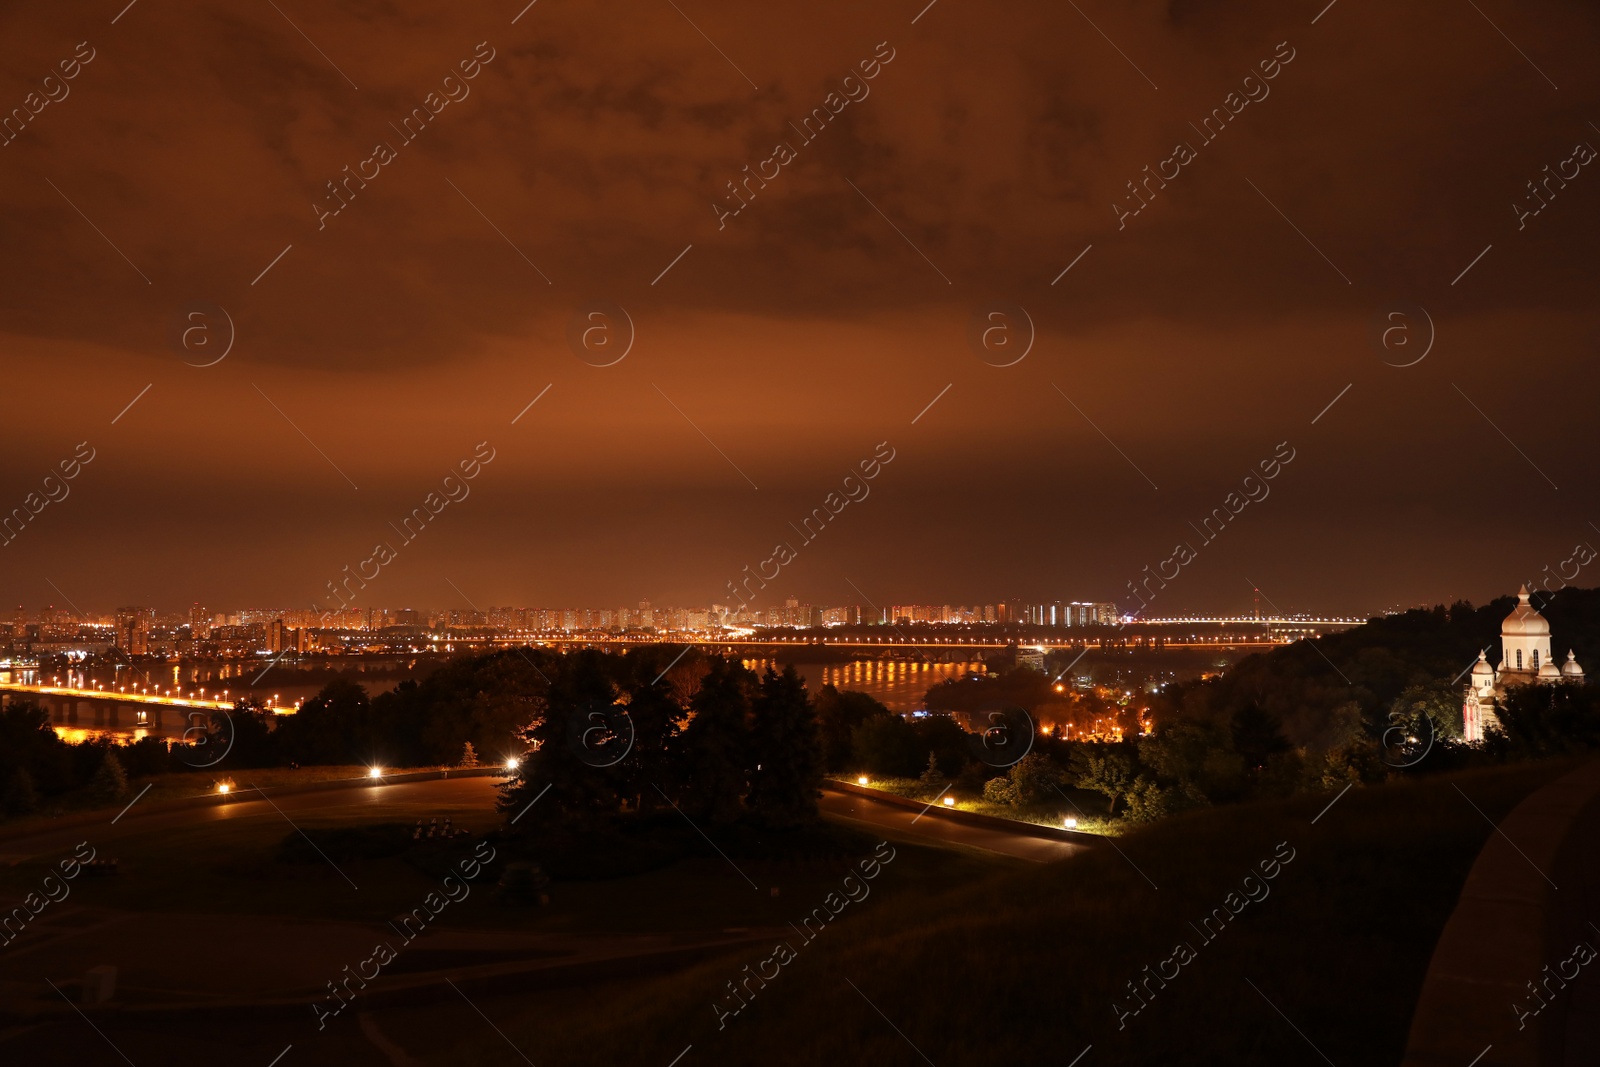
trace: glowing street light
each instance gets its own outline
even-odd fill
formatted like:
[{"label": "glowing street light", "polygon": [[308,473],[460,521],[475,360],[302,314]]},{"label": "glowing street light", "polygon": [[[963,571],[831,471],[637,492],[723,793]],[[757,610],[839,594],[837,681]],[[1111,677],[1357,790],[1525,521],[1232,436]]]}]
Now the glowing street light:
[{"label": "glowing street light", "polygon": [[217,793],[226,795],[231,791],[231,787],[227,782],[217,784]]},{"label": "glowing street light", "polygon": [[868,784],[869,780],[868,776],[864,775],[860,775],[857,780],[859,785],[864,786]]},{"label": "glowing street light", "polygon": [[520,765],[520,759],[513,757],[507,759],[505,764],[507,771],[516,771]]},{"label": "glowing street light", "polygon": [[943,800],[944,805],[948,807],[953,807],[955,804],[955,798],[947,795]]},{"label": "glowing street light", "polygon": [[368,776],[372,779],[378,779],[382,777],[382,768],[375,766],[369,768]]},{"label": "glowing street light", "polygon": [[1064,828],[1069,829],[1076,829],[1078,822],[1077,818],[1072,816],[1068,816],[1064,818],[1063,823]]}]

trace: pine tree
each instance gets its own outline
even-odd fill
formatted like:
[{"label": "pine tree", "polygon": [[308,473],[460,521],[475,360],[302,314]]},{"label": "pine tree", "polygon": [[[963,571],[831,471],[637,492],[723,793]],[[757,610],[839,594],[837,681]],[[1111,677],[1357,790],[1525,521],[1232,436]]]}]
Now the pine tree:
[{"label": "pine tree", "polygon": [[[621,809],[620,774],[615,767],[597,766],[595,726],[614,719],[615,690],[609,674],[611,663],[608,655],[597,650],[584,650],[565,658],[544,695],[530,727],[520,732],[517,740],[532,750],[500,787],[499,811],[517,816],[532,811],[522,828],[557,827],[574,831],[591,829],[617,817]],[[612,757],[601,750],[599,764]]]},{"label": "pine tree", "polygon": [[126,773],[114,752],[108,750],[99,768],[89,783],[89,792],[92,799],[101,804],[112,804],[124,798],[128,791],[128,783]]},{"label": "pine tree", "polygon": [[919,780],[926,788],[934,788],[939,786],[944,782],[944,778],[939,769],[936,754],[930,750],[926,767]]},{"label": "pine tree", "polygon": [[696,816],[722,826],[738,821],[752,761],[749,731],[750,693],[754,676],[742,666],[714,656],[709,661],[709,669],[691,703],[694,716],[676,745],[681,756],[682,794],[678,802]]},{"label": "pine tree", "polygon": [[459,766],[463,768],[473,768],[478,766],[479,760],[474,745],[468,740],[464,745],[460,759]]},{"label": "pine tree", "polygon": [[38,797],[32,777],[24,768],[18,767],[10,776],[3,800],[0,804],[8,816],[18,816],[28,814],[37,809]]},{"label": "pine tree", "polygon": [[791,665],[780,675],[769,669],[763,677],[754,704],[751,741],[756,762],[746,803],[765,824],[775,827],[794,827],[817,819],[817,798],[823,772],[816,714],[801,679]]}]

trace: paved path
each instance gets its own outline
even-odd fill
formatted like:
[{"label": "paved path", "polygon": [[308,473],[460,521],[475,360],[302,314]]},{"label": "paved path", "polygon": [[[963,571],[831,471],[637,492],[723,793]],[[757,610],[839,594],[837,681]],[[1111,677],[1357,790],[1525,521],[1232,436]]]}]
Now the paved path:
[{"label": "paved path", "polygon": [[1050,862],[1070,857],[1092,846],[1022,832],[1014,833],[956,822],[865,797],[825,788],[820,804],[823,814],[836,820],[862,824],[929,844],[972,848],[1036,862]]}]

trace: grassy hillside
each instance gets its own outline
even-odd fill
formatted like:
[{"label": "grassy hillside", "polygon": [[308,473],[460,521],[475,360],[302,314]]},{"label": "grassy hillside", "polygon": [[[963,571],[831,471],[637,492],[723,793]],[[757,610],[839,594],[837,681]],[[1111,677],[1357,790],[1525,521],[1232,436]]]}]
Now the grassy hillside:
[{"label": "grassy hillside", "polygon": [[[776,1064],[817,1067],[851,1064],[1067,1064],[1092,1043],[1084,1064],[1318,1063],[1307,1039],[1339,1065],[1397,1063],[1429,956],[1465,875],[1492,828],[1455,787],[1492,818],[1500,819],[1525,795],[1574,766],[1563,761],[1472,771],[1386,787],[1353,789],[1316,820],[1331,796],[1211,809],[1163,821],[1083,859],[1006,874],[957,888],[931,881],[848,905],[814,942],[789,941],[797,953],[739,1015],[719,1021],[712,1003],[771,950],[726,958],[667,979],[595,990],[586,1008],[502,1001],[499,1026],[539,1064],[669,1063],[692,1043],[684,1064]],[[1226,903],[1261,863],[1291,852],[1272,880],[1247,887],[1254,895],[1209,943],[1190,925]],[[1138,1014],[1119,1019],[1118,1009],[1137,1007],[1124,985],[1172,956],[1181,942],[1194,954]],[[435,1062],[470,1064],[504,1060],[505,1042],[491,1032]],[[873,885],[916,877],[910,867],[889,862]],[[790,900],[796,921],[820,900]]]}]

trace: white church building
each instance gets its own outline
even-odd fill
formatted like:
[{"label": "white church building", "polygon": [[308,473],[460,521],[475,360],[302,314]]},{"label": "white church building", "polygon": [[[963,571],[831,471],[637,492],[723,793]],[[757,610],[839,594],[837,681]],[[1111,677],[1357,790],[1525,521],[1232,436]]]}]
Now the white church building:
[{"label": "white church building", "polygon": [[1519,603],[1502,624],[1502,658],[1498,668],[1491,666],[1483,652],[1472,669],[1463,704],[1464,736],[1468,742],[1482,741],[1486,729],[1499,723],[1493,711],[1494,703],[1504,698],[1506,689],[1514,685],[1564,683],[1583,684],[1584,674],[1572,650],[1568,650],[1565,662],[1558,667],[1552,651],[1549,622],[1531,605],[1529,592],[1525,584],[1519,592]]}]

